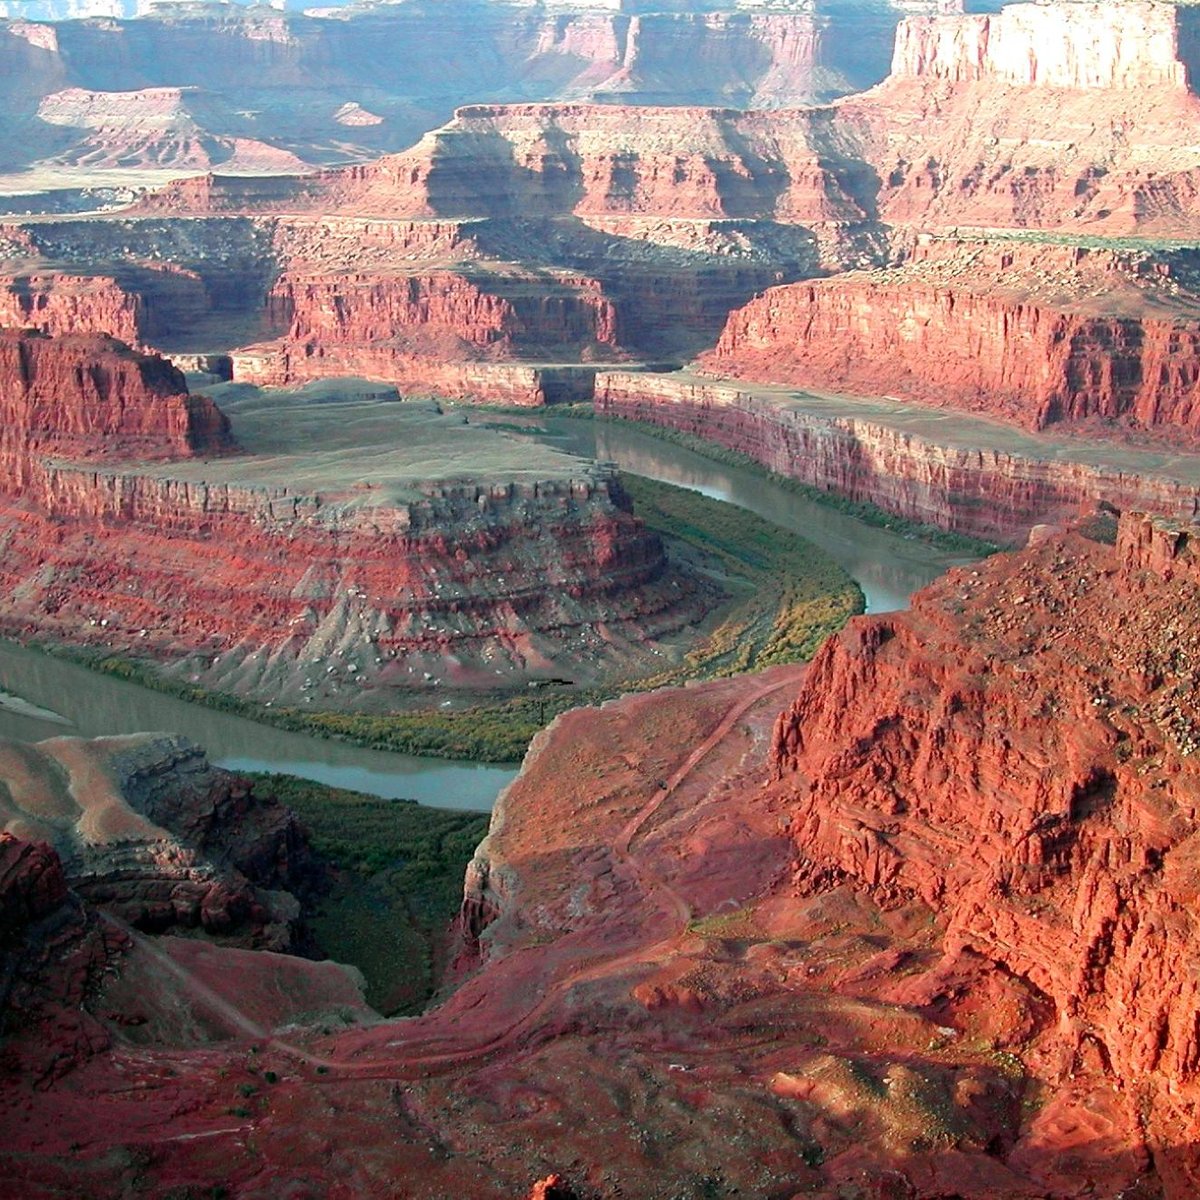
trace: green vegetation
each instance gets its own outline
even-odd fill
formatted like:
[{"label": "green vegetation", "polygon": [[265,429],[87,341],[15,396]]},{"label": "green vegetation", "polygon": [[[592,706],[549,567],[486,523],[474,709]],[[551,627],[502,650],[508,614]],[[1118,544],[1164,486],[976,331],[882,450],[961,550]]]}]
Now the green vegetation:
[{"label": "green vegetation", "polygon": [[[1068,246],[1111,251],[1168,251],[1194,249],[1198,244],[1196,238],[1159,238],[1139,236],[1109,236],[1061,231],[1048,231],[1028,229],[958,226],[952,235],[945,235],[945,240],[984,239],[991,241],[1007,241]],[[1173,0],[1177,3],[1200,4],[1200,0]]]},{"label": "green vegetation", "polygon": [[309,921],[319,946],[334,959],[360,968],[367,981],[367,1001],[385,1016],[421,1012],[433,992],[443,963],[445,934],[460,905],[465,867],[488,829],[489,814],[436,809],[407,801],[390,801],[285,775],[262,774],[251,776],[301,817],[317,855],[336,869],[333,886]]},{"label": "green vegetation", "polygon": [[638,477],[622,478],[638,513],[648,526],[689,551],[701,569],[713,570],[735,599],[716,629],[678,665],[648,679],[629,681],[630,688],[642,689],[731,674],[811,657],[822,641],[864,607],[861,590],[827,554],[803,538],[742,509],[684,489]]}]

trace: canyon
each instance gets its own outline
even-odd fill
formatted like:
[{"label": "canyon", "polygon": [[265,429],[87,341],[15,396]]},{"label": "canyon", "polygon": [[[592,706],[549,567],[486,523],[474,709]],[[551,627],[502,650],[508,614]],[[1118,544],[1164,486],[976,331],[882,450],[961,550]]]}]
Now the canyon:
[{"label": "canyon", "polygon": [[[137,1171],[154,1189],[196,1187],[216,1170],[236,1194],[336,1178],[357,1191],[403,1182],[416,1195],[519,1195],[553,1174],[577,1195],[654,1194],[666,1188],[782,1194],[994,1197],[1187,1196],[1195,1187],[1194,991],[1187,979],[1197,732],[1193,611],[1200,579],[1191,529],[1134,514],[1101,514],[1070,530],[1043,530],[1028,549],[955,571],[916,597],[910,613],[855,619],[806,666],[645,695],[563,715],[536,742],[467,875],[457,989],[438,1009],[404,1023],[276,1024],[259,979],[279,969],[277,957],[216,948],[180,959],[179,941],[129,933],[125,960],[84,1011],[102,1030],[50,1089],[11,1077],[2,1096],[23,1148],[3,1147],[5,1162],[39,1185],[110,1191]],[[158,1023],[121,1024],[131,980],[159,979],[206,1021],[203,1040]],[[226,954],[240,954],[240,992],[215,982]],[[10,1054],[45,1040],[35,1027],[10,1037]],[[126,1066],[137,1055],[138,1101],[128,1099]],[[146,1151],[131,1165],[112,1150],[134,1141]],[[253,1098],[229,1112],[242,1081]],[[995,712],[1008,713],[1004,739],[996,738]]]},{"label": "canyon", "polygon": [[404,404],[383,391],[300,396],[301,408],[243,391],[227,402],[239,439],[233,444],[228,416],[206,397],[190,395],[181,373],[157,356],[139,354],[98,335],[8,334],[0,340],[0,391],[6,411],[2,583],[5,630],[26,637],[44,635],[162,662],[185,682],[265,700],[338,708],[388,707],[417,692],[432,700],[438,688],[501,691],[533,673],[569,668],[585,681],[659,657],[658,638],[670,638],[714,602],[712,587],[665,568],[662,543],[633,516],[615,473],[545,450],[513,446],[507,435],[467,426],[429,402]]},{"label": "canyon", "polygon": [[1200,306],[1190,285],[1195,276],[1193,252],[1124,255],[1070,246],[1038,246],[997,242],[924,246],[902,267],[771,289],[731,316],[715,348],[700,358],[701,368],[714,374],[866,395],[894,394],[927,403],[979,412],[1037,431],[1052,425],[1166,434],[1174,442],[1196,438],[1199,361],[1197,354]]},{"label": "canyon", "polygon": [[778,476],[797,481],[815,491],[874,506],[908,520],[1001,545],[1019,544],[1034,526],[1069,519],[1101,502],[1191,521],[1200,511],[1200,477],[1194,455],[1022,436],[998,424],[898,403],[893,399],[869,401],[824,394],[794,393],[784,386],[727,383],[693,372],[652,375],[605,371],[596,376],[596,414],[612,419],[629,420],[699,439],[747,457]]},{"label": "canyon", "polygon": [[[703,103],[777,107],[828,99],[877,83],[886,73],[900,8],[886,0],[826,1],[758,10],[734,5],[513,4],[478,0],[463,5],[345,6],[286,13],[259,7],[162,4],[131,14],[109,4],[93,18],[36,23],[37,5],[25,4],[0,25],[0,127],[4,134],[0,165],[36,192],[48,178],[60,195],[89,186],[84,168],[114,169],[113,186],[138,189],[164,170],[204,170],[214,166],[273,174],[308,165],[367,158],[403,148],[450,117],[455,105],[484,100],[613,100],[635,104]],[[917,9],[937,12],[936,0],[925,0]],[[47,13],[47,20],[74,14],[60,9]]]},{"label": "canyon", "polygon": [[786,11],[655,11],[618,0],[606,11],[471,4],[438,15],[439,44],[423,42],[438,5],[299,14],[191,9],[142,20],[23,26],[0,51],[38,86],[1,85],[12,170],[180,171],[121,211],[5,217],[0,232],[0,528],[0,632],[124,667],[150,664],[158,684],[294,714],[394,720],[558,685],[616,692],[683,661],[728,588],[728,559],[667,543],[638,517],[617,471],[517,434],[563,402],[759,465],[804,492],[1009,548],[953,568],[899,611],[852,618],[806,662],[637,693],[562,712],[536,737],[469,864],[435,1003],[417,1017],[385,1022],[368,1008],[353,970],[314,962],[302,905],[325,884],[301,823],[262,786],[218,771],[178,735],[0,745],[0,1118],[3,1173],[38,1194],[276,1195],[817,1197],[821,1200],[1181,1200],[1200,1191],[1200,998],[1194,977],[1200,734],[1200,279],[1197,240],[1200,17],[1189,3],[813,4]]}]

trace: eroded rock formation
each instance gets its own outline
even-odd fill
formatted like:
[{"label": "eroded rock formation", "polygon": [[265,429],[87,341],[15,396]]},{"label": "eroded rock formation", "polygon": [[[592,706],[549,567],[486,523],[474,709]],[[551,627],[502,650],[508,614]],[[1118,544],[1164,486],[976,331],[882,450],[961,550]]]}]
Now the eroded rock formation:
[{"label": "eroded rock formation", "polygon": [[643,643],[696,617],[704,588],[667,575],[662,544],[635,517],[615,475],[548,452],[505,464],[502,452],[514,449],[502,436],[468,428],[430,403],[407,406],[385,397],[331,398],[278,411],[263,398],[239,409],[251,454],[214,459],[232,446],[227,417],[206,397],[189,395],[180,372],[156,356],[138,354],[109,339],[0,334],[0,403],[5,404],[5,478],[0,520],[8,541],[0,570],[4,628],[24,636],[39,631],[171,662],[191,681],[280,701],[360,707],[376,688],[428,690],[442,682],[490,690],[545,664],[573,661],[586,678],[651,650]]},{"label": "eroded rock formation", "polygon": [[[104,1052],[78,1067],[68,1086],[38,1091],[14,1079],[0,1097],[24,1116],[33,1148],[18,1160],[23,1178],[61,1178],[60,1143],[76,1139],[70,1177],[86,1191],[115,1190],[137,1170],[162,1186],[211,1179],[215,1160],[228,1187],[248,1188],[268,1170],[273,1185],[404,1185],[432,1195],[512,1196],[542,1186],[648,1195],[721,1186],[753,1194],[1045,1200],[1142,1195],[1184,1200],[1199,1181],[1194,908],[1197,774],[1200,566],[1195,527],[1102,512],[1075,530],[1041,529],[1029,549],[955,571],[919,595],[910,614],[856,619],[810,664],[568,712],[536,740],[521,774],[502,798],[469,879],[464,929],[473,939],[474,967],[442,1006],[414,1020],[338,1032],[262,1035],[255,989],[221,991],[235,1043],[196,1054],[174,1024],[139,1044],[138,1108]],[[228,1091],[250,1043],[270,1096],[230,1122]],[[193,956],[176,959],[172,996],[219,977]],[[155,1131],[151,1162],[130,1164],[112,1150]],[[97,1120],[60,1128],[80,1089],[87,1089]],[[118,979],[101,1003],[142,1006]],[[211,1139],[219,1159],[195,1153]],[[110,1036],[131,1037],[113,1016]]]},{"label": "eroded rock formation", "polygon": [[268,795],[257,795],[248,781],[210,767],[202,750],[178,736],[146,735],[89,740],[59,737],[32,747],[12,742],[0,745],[0,771],[7,785],[0,809],[0,827],[27,841],[51,843],[63,864],[66,883],[77,895],[134,928],[145,931],[194,930],[225,939],[229,944],[284,951],[305,945],[300,901],[320,886],[322,876],[293,814]]},{"label": "eroded rock formation", "polygon": [[108,1048],[110,1039],[101,1022],[84,1007],[105,973],[113,971],[129,941],[121,930],[102,921],[70,892],[60,861],[50,845],[22,839],[0,829],[0,1034],[6,1041],[2,1053],[5,1073],[21,1073],[33,1086],[45,1087],[91,1056]]},{"label": "eroded rock formation", "polygon": [[983,570],[957,570],[917,597],[910,615],[856,621],[814,660],[799,698],[777,725],[773,757],[781,787],[795,798],[794,834],[800,888],[817,890],[847,882],[886,906],[920,901],[944,929],[945,978],[975,955],[1028,982],[1051,1001],[1060,1077],[1086,1065],[1108,1078],[1153,1148],[1161,1176],[1180,1190],[1195,1168],[1197,1022],[1200,1003],[1189,968],[1195,940],[1191,902],[1197,876],[1192,858],[1200,719],[1195,703],[1200,644],[1192,618],[1200,591],[1197,527],[1161,524],[1135,514],[1122,518],[1116,546],[1050,537],[1011,561],[996,560]]},{"label": "eroded rock formation", "polygon": [[1200,511],[1200,485],[1188,471],[1177,474],[1162,464],[1160,456],[1118,452],[1107,459],[1099,447],[1034,441],[1020,443],[994,426],[968,422],[949,429],[944,422],[888,400],[871,403],[789,394],[785,388],[721,383],[708,376],[685,372],[656,375],[604,371],[596,377],[596,410],[605,417],[634,420],[689,434],[745,455],[775,473],[855,501],[865,501],[902,517],[1003,544],[1022,541],[1032,525],[1067,519],[1103,500],[1118,506],[1136,506],[1165,516],[1190,518]]},{"label": "eroded rock formation", "polygon": [[228,421],[208,397],[190,395],[184,377],[161,357],[136,353],[116,340],[94,335],[47,337],[32,332],[0,331],[0,406],[3,422],[2,444],[11,472],[3,490],[20,493],[23,475],[35,469],[31,455],[59,455],[86,459],[109,458],[165,459],[224,453],[233,447]]},{"label": "eroded rock formation", "polygon": [[1143,233],[1187,237],[1194,225],[1200,161],[1191,134],[1200,102],[1191,89],[1199,39],[1194,11],[1184,4],[1128,3],[1011,4],[998,14],[915,17],[900,24],[892,75],[875,89],[837,104],[838,120],[856,154],[870,162],[876,172],[878,212],[889,222],[931,227],[953,225],[1081,230],[1107,234]]}]

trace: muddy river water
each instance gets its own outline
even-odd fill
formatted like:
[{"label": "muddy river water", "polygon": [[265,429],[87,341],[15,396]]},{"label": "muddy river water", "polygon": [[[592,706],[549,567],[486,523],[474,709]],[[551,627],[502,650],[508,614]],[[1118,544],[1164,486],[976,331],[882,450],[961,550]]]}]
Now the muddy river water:
[{"label": "muddy river water", "polygon": [[[283,731],[160,694],[12,644],[0,643],[0,736],[29,741],[64,735],[93,736],[151,730],[179,731],[206,747],[213,762],[235,769],[283,772],[391,798],[411,798],[426,804],[486,811],[516,770],[512,767],[421,758],[359,748],[299,733]],[[872,613],[905,607],[909,594],[964,558],[867,526],[853,518],[791,494],[754,471],[725,466],[622,425],[552,418],[540,422],[545,440],[565,450],[615,462],[631,473],[692,488],[716,499],[744,507],[777,524],[795,530],[825,549],[860,583]]]}]

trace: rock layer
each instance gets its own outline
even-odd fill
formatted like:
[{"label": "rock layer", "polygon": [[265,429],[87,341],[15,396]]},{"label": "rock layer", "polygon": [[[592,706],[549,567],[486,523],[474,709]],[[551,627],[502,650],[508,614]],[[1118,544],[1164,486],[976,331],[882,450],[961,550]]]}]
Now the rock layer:
[{"label": "rock layer", "polygon": [[0,769],[6,782],[0,826],[24,840],[52,843],[63,862],[66,882],[76,894],[135,928],[157,932],[179,927],[262,949],[288,950],[305,945],[299,897],[311,895],[323,879],[293,814],[268,795],[256,795],[249,782],[209,766],[203,752],[180,736],[135,735],[104,739],[57,738],[32,747],[15,743],[0,744]]},{"label": "rock layer", "polygon": [[1194,296],[1175,282],[1169,261],[1122,263],[1110,253],[1071,248],[1010,245],[999,242],[931,260],[922,256],[901,270],[851,273],[834,279],[775,287],[732,314],[714,350],[701,358],[702,368],[715,374],[864,395],[896,395],[994,416],[1036,430],[1058,423],[1105,425],[1118,430],[1166,431],[1174,440],[1200,435],[1200,321]]},{"label": "rock layer", "polygon": [[[3,445],[6,469],[0,516],[7,547],[0,570],[4,628],[21,635],[41,632],[173,662],[190,680],[271,700],[311,704],[319,696],[338,708],[368,704],[375,688],[428,691],[442,683],[492,690],[543,666],[570,662],[589,679],[631,656],[649,656],[646,639],[678,628],[704,604],[694,582],[668,577],[662,545],[635,517],[614,473],[592,468],[574,472],[565,457],[525,453],[521,463],[505,462],[514,447],[500,435],[468,429],[432,404],[405,406],[383,396],[298,398],[294,407],[245,413],[241,423],[260,453],[216,461],[210,456],[231,446],[228,418],[205,397],[189,395],[180,372],[156,356],[137,354],[108,339],[0,335],[0,401],[7,403]],[[483,466],[482,482],[463,483]]]},{"label": "rock layer", "polygon": [[945,969],[973,954],[1030,983],[1052,1002],[1062,1077],[1087,1061],[1097,1063],[1140,1120],[1162,1176],[1179,1196],[1194,1177],[1200,999],[1192,977],[1195,811],[1200,718],[1195,702],[1198,643],[1191,615],[1200,596],[1197,527],[1159,524],[1137,514],[1122,517],[1115,548],[1074,537],[1046,540],[1012,560],[994,560],[982,571],[957,570],[916,598],[910,615],[856,620],[815,658],[799,697],[776,725],[774,759],[780,787],[794,798],[798,882],[807,890],[846,881],[887,905],[920,900],[944,929]]},{"label": "rock layer", "polygon": [[22,473],[32,467],[29,454],[62,455],[86,458],[175,458],[226,452],[233,446],[227,419],[207,397],[190,395],[182,374],[158,356],[138,354],[115,340],[97,336],[51,338],[25,332],[5,331],[0,332],[0,408],[4,426],[2,442],[11,472],[4,490],[20,492]]},{"label": "rock layer", "polygon": [[788,395],[785,389],[739,387],[688,374],[661,375],[603,372],[596,377],[596,408],[599,415],[639,421],[690,434],[745,455],[775,473],[855,501],[866,501],[901,517],[1004,544],[1022,540],[1032,525],[1060,521],[1104,500],[1118,506],[1137,506],[1169,517],[1190,517],[1200,511],[1200,486],[1175,478],[1162,469],[1095,465],[1083,444],[1066,456],[1050,449],[1004,450],[1005,439],[983,428],[960,431],[953,440],[910,431],[894,405],[831,401]]}]

